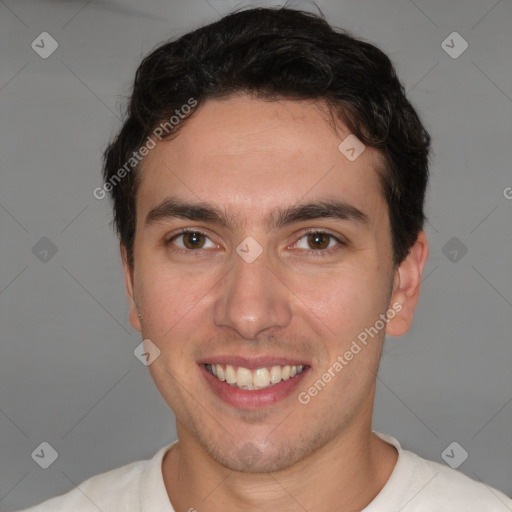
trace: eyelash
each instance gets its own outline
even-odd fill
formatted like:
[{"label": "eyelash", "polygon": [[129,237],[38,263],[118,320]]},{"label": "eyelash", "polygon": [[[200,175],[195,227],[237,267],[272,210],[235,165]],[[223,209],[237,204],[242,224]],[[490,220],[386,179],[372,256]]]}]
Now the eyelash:
[{"label": "eyelash", "polygon": [[304,232],[294,245],[298,243],[301,239],[311,234],[319,234],[326,235],[335,240],[338,244],[337,246],[326,249],[308,250],[307,253],[315,257],[324,257],[329,256],[336,252],[337,252],[347,245],[345,241],[334,235],[328,231],[316,229],[310,229]]},{"label": "eyelash", "polygon": [[[348,244],[343,240],[329,232],[324,230],[315,229],[311,229],[302,233],[301,237],[293,244],[295,245],[304,237],[311,234],[322,234],[330,237],[340,245],[327,249],[308,250],[307,253],[316,257],[323,257],[328,256],[339,250]],[[207,234],[199,229],[187,228],[182,228],[170,238],[165,241],[165,246],[170,246],[175,239],[184,234],[191,233],[197,233],[209,238]],[[184,253],[195,253],[200,256],[206,249],[188,249],[174,248],[171,250]]]}]

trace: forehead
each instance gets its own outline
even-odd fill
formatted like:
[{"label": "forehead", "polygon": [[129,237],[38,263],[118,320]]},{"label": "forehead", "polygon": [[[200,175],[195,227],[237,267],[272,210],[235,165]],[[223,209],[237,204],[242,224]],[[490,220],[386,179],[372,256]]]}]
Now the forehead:
[{"label": "forehead", "polygon": [[141,179],[137,196],[138,211],[143,214],[170,195],[219,205],[234,213],[247,214],[307,200],[341,199],[370,214],[385,205],[379,178],[382,160],[377,151],[368,147],[352,162],[337,148],[350,133],[341,122],[333,129],[326,106],[319,102],[287,100],[270,101],[241,96],[226,99],[205,101],[186,121],[174,138],[158,142],[156,146],[145,158],[141,166]]}]

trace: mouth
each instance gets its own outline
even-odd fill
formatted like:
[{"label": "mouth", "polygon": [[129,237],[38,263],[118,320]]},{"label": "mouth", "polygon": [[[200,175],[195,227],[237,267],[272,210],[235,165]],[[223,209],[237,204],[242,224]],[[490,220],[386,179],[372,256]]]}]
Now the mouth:
[{"label": "mouth", "polygon": [[256,390],[267,389],[289,379],[293,379],[304,371],[306,365],[277,365],[269,367],[263,367],[253,370],[240,366],[207,363],[204,365],[207,371],[219,380],[235,388],[247,390]]},{"label": "mouth", "polygon": [[276,404],[292,394],[311,367],[303,362],[282,360],[278,361],[267,358],[265,360],[253,361],[231,357],[223,357],[216,360],[199,363],[199,367],[211,391],[224,402],[239,409],[254,410]]}]

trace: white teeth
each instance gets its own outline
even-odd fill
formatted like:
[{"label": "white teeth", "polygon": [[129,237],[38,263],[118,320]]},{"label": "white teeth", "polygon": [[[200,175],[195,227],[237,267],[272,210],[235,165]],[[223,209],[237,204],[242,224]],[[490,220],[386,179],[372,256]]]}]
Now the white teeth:
[{"label": "white teeth", "polygon": [[246,386],[248,387],[252,385],[252,376],[251,371],[245,368],[241,367],[239,367],[236,374],[236,381],[239,387],[243,387]]},{"label": "white teeth", "polygon": [[252,378],[252,382],[255,389],[267,388],[270,383],[270,371],[265,368],[261,368],[254,371]]},{"label": "white teeth", "polygon": [[271,372],[271,383],[274,384],[275,384],[281,381],[281,367],[279,366],[273,366],[271,369],[270,374]]},{"label": "white teeth", "polygon": [[215,365],[211,365],[214,366],[216,368],[217,374],[216,374],[219,380],[224,381],[225,381],[225,373],[221,365],[217,364]]},{"label": "white teeth", "polygon": [[225,374],[225,378],[227,383],[230,384],[235,384],[236,382],[236,375],[234,369],[231,365],[227,365],[226,367]]},{"label": "white teeth", "polygon": [[243,367],[234,367],[230,365],[223,366],[219,364],[207,364],[206,368],[221,381],[224,381],[234,387],[250,390],[264,389],[279,383],[282,380],[288,380],[303,372],[305,365],[291,366],[277,366],[259,368],[253,371]]}]

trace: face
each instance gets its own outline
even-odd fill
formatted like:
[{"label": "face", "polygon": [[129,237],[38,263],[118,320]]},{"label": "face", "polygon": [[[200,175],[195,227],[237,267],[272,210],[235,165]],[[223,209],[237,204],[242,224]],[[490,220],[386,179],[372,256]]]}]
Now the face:
[{"label": "face", "polygon": [[393,267],[389,218],[378,175],[380,156],[369,146],[352,162],[337,147],[350,133],[341,125],[334,131],[321,104],[285,100],[269,102],[243,96],[205,102],[183,126],[175,139],[159,142],[144,159],[136,203],[137,215],[133,270],[125,264],[126,289],[131,303],[130,323],[161,351],[149,368],[158,389],[176,415],[180,439],[185,435],[221,464],[237,470],[264,471],[283,469],[298,462],[349,430],[369,426],[377,371],[385,331],[399,335],[408,325],[407,294],[402,285],[410,275],[406,261],[399,272]]}]

